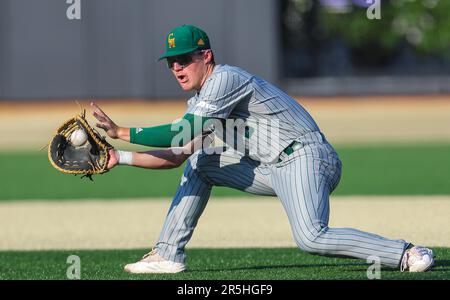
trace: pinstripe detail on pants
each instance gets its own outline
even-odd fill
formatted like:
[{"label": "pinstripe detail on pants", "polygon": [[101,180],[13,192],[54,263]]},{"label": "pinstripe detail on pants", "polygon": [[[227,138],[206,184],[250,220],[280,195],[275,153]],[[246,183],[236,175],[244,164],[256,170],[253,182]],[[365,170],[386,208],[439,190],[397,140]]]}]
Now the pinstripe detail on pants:
[{"label": "pinstripe detail on pants", "polygon": [[341,177],[341,163],[337,155],[328,144],[311,144],[299,149],[276,164],[266,165],[231,151],[210,155],[200,152],[194,153],[187,162],[181,182],[168,213],[161,233],[155,248],[162,257],[177,262],[185,262],[184,248],[192,235],[198,220],[207,204],[212,186],[225,186],[260,195],[269,195],[278,196],[287,214],[292,230],[294,239],[300,249],[315,254],[334,256],[341,256],[366,259],[370,256],[379,256],[381,264],[392,267],[398,267],[403,252],[408,244],[402,240],[392,240],[373,234],[350,228],[329,228],[329,195],[336,187]]}]

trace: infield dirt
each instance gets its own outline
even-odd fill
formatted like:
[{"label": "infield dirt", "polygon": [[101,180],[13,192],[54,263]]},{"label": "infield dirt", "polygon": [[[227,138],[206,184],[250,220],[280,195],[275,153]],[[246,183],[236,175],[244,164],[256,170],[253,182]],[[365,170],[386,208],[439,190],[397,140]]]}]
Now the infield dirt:
[{"label": "infield dirt", "polygon": [[[170,199],[124,200],[111,201],[85,200],[57,202],[53,201],[13,202],[0,203],[0,250],[74,249],[151,248],[158,236],[170,203]],[[450,228],[447,224],[450,213],[450,196],[416,197],[397,196],[373,197],[360,196],[344,197],[331,197],[330,227],[352,227],[395,239],[403,239],[421,245],[450,247]],[[287,217],[278,199],[271,197],[251,198],[211,199],[200,220],[189,247],[215,248],[270,247],[295,247]]]}]

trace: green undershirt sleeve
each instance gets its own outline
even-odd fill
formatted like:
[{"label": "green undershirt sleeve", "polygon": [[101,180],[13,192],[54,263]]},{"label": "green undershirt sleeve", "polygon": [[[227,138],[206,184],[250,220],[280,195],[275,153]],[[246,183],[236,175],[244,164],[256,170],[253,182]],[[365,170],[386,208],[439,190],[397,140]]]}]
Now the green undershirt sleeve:
[{"label": "green undershirt sleeve", "polygon": [[202,131],[203,126],[209,118],[203,117],[187,113],[179,121],[167,124],[144,128],[130,128],[130,143],[155,147],[161,147],[184,146]]}]

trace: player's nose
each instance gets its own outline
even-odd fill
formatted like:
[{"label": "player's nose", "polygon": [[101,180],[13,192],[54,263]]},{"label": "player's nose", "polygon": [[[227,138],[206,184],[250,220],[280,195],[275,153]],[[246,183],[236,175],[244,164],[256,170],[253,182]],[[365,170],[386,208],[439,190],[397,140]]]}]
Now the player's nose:
[{"label": "player's nose", "polygon": [[173,67],[172,67],[174,71],[181,71],[183,68],[183,66],[177,62],[174,62],[173,65]]}]

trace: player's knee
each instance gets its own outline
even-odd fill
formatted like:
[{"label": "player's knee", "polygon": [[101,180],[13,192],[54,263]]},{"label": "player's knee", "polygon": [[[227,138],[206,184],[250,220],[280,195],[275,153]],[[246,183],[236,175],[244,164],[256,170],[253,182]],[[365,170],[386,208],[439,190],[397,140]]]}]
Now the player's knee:
[{"label": "player's knee", "polygon": [[321,230],[316,231],[316,230],[309,232],[306,234],[303,233],[295,235],[295,241],[298,247],[302,250],[308,252],[312,254],[324,254],[323,245],[327,241],[324,241],[324,235],[329,227],[326,227]]},{"label": "player's knee", "polygon": [[295,241],[297,245],[298,248],[306,252],[311,252],[312,250],[303,239],[296,238]]},{"label": "player's knee", "polygon": [[316,243],[313,241],[303,236],[300,238],[298,238],[295,240],[298,247],[305,252],[314,253],[316,252]]}]

